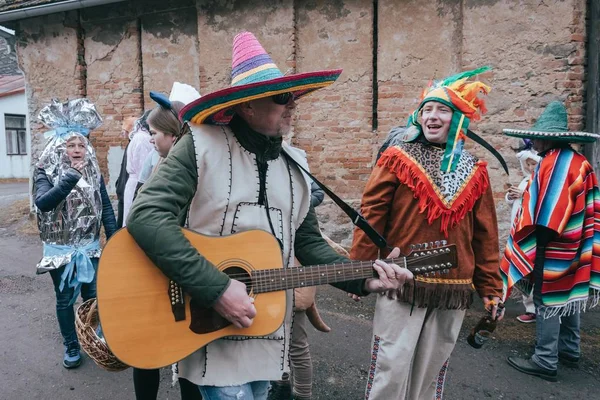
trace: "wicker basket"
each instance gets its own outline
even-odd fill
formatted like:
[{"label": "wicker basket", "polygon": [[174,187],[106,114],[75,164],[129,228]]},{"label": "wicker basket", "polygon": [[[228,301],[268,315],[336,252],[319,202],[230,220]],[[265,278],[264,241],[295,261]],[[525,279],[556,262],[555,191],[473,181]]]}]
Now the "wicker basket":
[{"label": "wicker basket", "polygon": [[110,350],[107,344],[97,336],[96,331],[98,324],[97,300],[94,298],[86,301],[79,306],[76,312],[75,321],[76,329],[80,344],[83,349],[94,362],[101,367],[109,371],[116,372],[127,369],[129,366],[118,360]]}]

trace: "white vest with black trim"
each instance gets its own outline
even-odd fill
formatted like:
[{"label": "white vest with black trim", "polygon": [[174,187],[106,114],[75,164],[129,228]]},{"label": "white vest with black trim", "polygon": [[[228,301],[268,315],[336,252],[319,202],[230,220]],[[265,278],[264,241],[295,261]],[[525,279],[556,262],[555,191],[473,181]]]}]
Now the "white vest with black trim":
[{"label": "white vest with black trim", "polygon": [[[191,203],[188,218],[188,227],[202,234],[214,236],[223,236],[254,229],[259,229],[271,232],[264,205],[258,204],[259,188],[259,177],[255,155],[242,147],[229,127],[190,124],[194,141],[198,174],[197,191]],[[267,337],[253,338],[239,336],[217,340],[179,362],[179,376],[199,385],[216,386],[234,386],[254,381],[279,380],[284,372],[289,372],[289,347],[291,330],[293,291],[287,290],[287,313],[284,324],[275,332]],[[284,246],[282,252],[284,267],[294,266],[294,247],[295,233],[308,213],[310,202],[310,183],[299,169],[281,156],[275,160],[268,161],[266,188],[272,224],[275,234]],[[305,153],[284,143],[283,147],[299,164],[308,169]]]}]

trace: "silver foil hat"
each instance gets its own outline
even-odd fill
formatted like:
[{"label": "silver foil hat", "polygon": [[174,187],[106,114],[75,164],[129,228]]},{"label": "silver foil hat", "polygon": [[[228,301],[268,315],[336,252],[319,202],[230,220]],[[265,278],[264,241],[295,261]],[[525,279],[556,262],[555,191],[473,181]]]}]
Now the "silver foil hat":
[{"label": "silver foil hat", "polygon": [[[73,136],[83,136],[87,138],[91,130],[96,128],[101,125],[102,120],[94,105],[87,98],[81,98],[68,101],[63,103],[54,98],[49,105],[42,108],[37,118],[47,127],[51,129],[44,134],[46,141],[45,147],[36,166],[45,169],[49,177],[57,178],[56,171],[65,160],[66,156],[66,142]],[[93,158],[93,162],[87,164],[93,164],[97,167],[97,163],[94,150],[89,141],[85,140],[87,151],[86,158]]]},{"label": "silver foil hat", "polygon": [[87,98],[81,98],[68,101],[63,103],[58,101],[57,99],[53,99],[51,103],[43,108],[38,115],[38,119],[47,127],[51,129],[67,129],[71,128],[76,131],[86,136],[94,129],[101,125],[102,120],[94,105]]}]

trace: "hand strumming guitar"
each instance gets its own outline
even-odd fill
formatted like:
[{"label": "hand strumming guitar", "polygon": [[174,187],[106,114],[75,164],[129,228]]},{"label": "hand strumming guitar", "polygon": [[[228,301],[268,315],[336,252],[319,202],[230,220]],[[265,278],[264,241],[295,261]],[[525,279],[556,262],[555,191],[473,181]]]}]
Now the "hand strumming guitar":
[{"label": "hand strumming guitar", "polygon": [[248,296],[245,284],[237,280],[231,279],[229,286],[217,301],[213,307],[219,314],[239,328],[246,328],[250,327],[257,312],[254,304],[254,299]]}]

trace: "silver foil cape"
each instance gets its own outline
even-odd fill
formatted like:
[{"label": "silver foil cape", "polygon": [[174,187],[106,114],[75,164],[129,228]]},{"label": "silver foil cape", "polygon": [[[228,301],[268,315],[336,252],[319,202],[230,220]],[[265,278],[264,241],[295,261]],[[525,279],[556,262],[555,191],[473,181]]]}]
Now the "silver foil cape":
[{"label": "silver foil cape", "polygon": [[[43,169],[55,187],[62,177],[70,168],[70,161],[66,152],[66,143],[70,138],[79,137],[86,144],[85,165],[80,180],[66,198],[53,211],[43,212],[36,208],[38,225],[43,243],[78,247],[85,246],[99,239],[102,216],[102,204],[100,192],[101,175],[95,151],[87,138],[89,131],[99,126],[103,121],[92,103],[85,99],[78,99],[62,103],[55,100],[40,111],[39,120],[53,131],[46,133],[47,142],[36,166]],[[45,254],[37,266],[37,274],[56,269],[70,262],[74,252],[63,252],[63,254],[54,256]],[[89,258],[100,256],[100,250],[88,251]],[[34,171],[34,182],[38,171]]]}]

